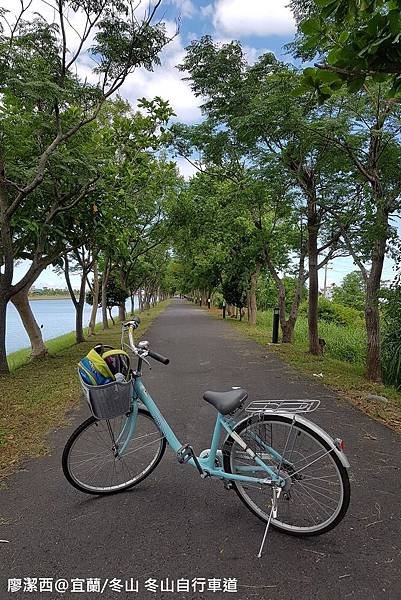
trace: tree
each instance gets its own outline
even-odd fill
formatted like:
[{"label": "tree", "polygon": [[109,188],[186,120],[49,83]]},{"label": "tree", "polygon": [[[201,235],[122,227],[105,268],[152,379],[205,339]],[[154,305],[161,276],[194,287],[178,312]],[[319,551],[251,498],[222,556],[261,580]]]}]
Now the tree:
[{"label": "tree", "polygon": [[[106,298],[104,306],[109,313],[109,316],[114,325],[115,322],[111,312],[114,307],[118,306],[122,303],[126,301],[127,295],[126,291],[121,287],[117,279],[113,276],[109,276],[106,291]],[[86,294],[86,302],[92,306],[94,302],[94,299],[92,290],[89,290]],[[103,306],[103,297],[98,300],[98,306]]]},{"label": "tree", "polygon": [[[47,243],[49,232],[61,214],[69,211],[84,198],[94,182],[88,176],[78,187],[71,198],[71,193],[49,194],[42,191],[51,180],[51,164],[66,168],[64,154],[69,152],[75,136],[97,118],[106,99],[116,92],[131,72],[140,65],[150,70],[162,47],[168,42],[163,24],[153,22],[160,0],[140,20],[134,9],[134,4],[129,0],[107,0],[97,3],[80,0],[63,0],[54,5],[56,23],[50,22],[36,13],[27,20],[29,2],[22,2],[19,15],[10,15],[2,8],[0,15],[0,92],[2,96],[0,159],[1,272],[0,277],[0,373],[8,373],[5,344],[6,312],[8,300],[31,285],[40,273],[55,257],[48,252]],[[76,74],[75,68],[82,55],[93,58],[96,66],[93,71],[99,78],[97,85],[82,81]],[[18,281],[13,281],[15,260],[21,258],[22,250],[31,263],[27,273]],[[79,11],[84,17],[83,30],[77,32],[71,28],[66,17],[68,10]],[[29,254],[22,247],[17,230],[30,233]],[[89,41],[92,36],[93,42],[91,48]],[[78,44],[72,41],[78,36]]]},{"label": "tree", "polygon": [[401,388],[401,297],[400,275],[398,275],[390,288],[386,290],[382,293],[383,299],[382,307],[384,324],[383,331],[383,340],[381,349],[383,366],[383,379],[386,384],[392,385],[399,389]]},{"label": "tree", "polygon": [[388,81],[388,97],[399,97],[401,93],[401,13],[399,3],[392,0],[375,0],[371,1],[351,0],[292,0],[291,5],[298,19],[300,34],[295,45],[296,53],[304,58],[309,59],[319,56],[316,66],[305,70],[305,78],[308,84],[316,89],[321,99],[325,100],[340,87],[345,84],[351,92],[361,90],[368,79],[381,82]]},{"label": "tree", "polygon": [[224,297],[228,303],[239,309],[240,320],[242,320],[242,310],[247,301],[248,287],[248,280],[245,274],[235,271],[228,273],[225,277],[222,284],[222,289]]},{"label": "tree", "polygon": [[[241,46],[238,42],[220,45],[214,43],[208,35],[199,40],[191,43],[181,68],[189,73],[189,79],[194,93],[204,99],[202,107],[209,118],[209,128],[215,131],[215,139],[234,138],[231,147],[237,148],[237,155],[230,165],[238,165],[240,158],[247,164],[251,161],[263,171],[265,165],[271,163],[274,170],[286,170],[287,187],[297,188],[303,200],[306,226],[305,240],[308,258],[309,296],[309,347],[311,354],[321,353],[318,332],[317,306],[318,296],[318,270],[340,251],[340,231],[332,227],[333,221],[327,210],[328,201],[338,202],[339,196],[334,193],[337,188],[338,176],[338,163],[341,157],[327,142],[322,134],[333,126],[329,118],[333,111],[332,107],[319,108],[310,93],[305,93],[294,102],[292,94],[300,85],[300,76],[293,68],[277,61],[272,53],[266,53],[252,66],[246,64]],[[265,260],[283,295],[284,290],[274,269],[265,246]],[[215,162],[216,144],[208,142],[204,147]],[[289,325],[292,330],[300,297],[298,293]],[[281,311],[281,324],[286,326],[283,307]],[[226,159],[228,155],[220,152],[218,159]],[[319,255],[326,250],[325,257],[319,262]],[[304,255],[300,262],[300,270],[303,270]],[[304,282],[300,281],[299,292]],[[226,170],[228,177],[231,170]]]},{"label": "tree", "polygon": [[356,309],[362,311],[363,311],[365,302],[366,292],[364,279],[360,271],[353,271],[345,276],[340,286],[336,286],[333,290],[333,294],[332,297],[333,301]]},{"label": "tree", "polygon": [[[142,110],[134,112],[128,104],[119,98],[102,118],[102,137],[105,148],[103,155],[105,162],[100,193],[96,204],[99,216],[99,223],[96,237],[97,243],[101,242],[103,274],[103,295],[107,286],[108,275],[112,274],[119,279],[120,285],[131,296],[130,282],[131,276],[135,269],[138,258],[165,240],[168,235],[168,225],[165,217],[164,206],[170,195],[178,193],[179,178],[174,164],[166,159],[162,152],[168,135],[164,129],[168,120],[173,113],[167,102],[158,97],[153,100],[141,99],[139,105]],[[121,303],[119,309],[121,321],[125,319],[125,303]],[[107,329],[107,314],[103,303],[103,326]]]},{"label": "tree", "polygon": [[386,90],[383,86],[373,83],[358,95],[347,98],[344,102],[346,117],[349,121],[348,133],[333,132],[332,141],[342,148],[350,166],[352,176],[356,182],[356,193],[349,199],[347,209],[342,211],[341,215],[332,207],[331,212],[341,229],[341,234],[351,256],[362,273],[366,289],[365,308],[365,319],[368,342],[366,370],[367,377],[372,380],[381,381],[380,340],[380,319],[379,302],[381,281],[385,256],[397,238],[397,232],[392,223],[393,215],[398,215],[401,208],[401,186],[399,178],[399,163],[401,158],[400,129],[400,107],[387,99]]},{"label": "tree", "polygon": [[[76,343],[80,343],[84,341],[83,321],[83,313],[87,281],[90,272],[93,266],[93,256],[90,250],[89,250],[83,246],[80,248],[75,249],[72,253],[72,258],[75,262],[75,265],[71,265],[69,257],[67,253],[63,257],[63,264],[65,279],[76,313],[76,323],[75,327]],[[80,273],[81,279],[79,290],[78,299],[76,296],[70,278],[70,272]]]}]

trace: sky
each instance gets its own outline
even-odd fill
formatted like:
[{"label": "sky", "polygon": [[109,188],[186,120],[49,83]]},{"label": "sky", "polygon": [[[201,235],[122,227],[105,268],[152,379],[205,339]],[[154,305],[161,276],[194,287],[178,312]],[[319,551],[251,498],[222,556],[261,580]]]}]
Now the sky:
[{"label": "sky", "polygon": [[[207,34],[211,35],[216,42],[228,42],[234,39],[239,40],[246,51],[248,62],[253,62],[266,51],[273,51],[278,58],[291,62],[292,58],[285,51],[283,47],[292,40],[295,32],[295,24],[293,16],[287,5],[287,0],[163,0],[158,15],[166,23],[168,32],[172,34],[176,33],[178,23],[178,33],[161,54],[161,65],[155,67],[153,72],[139,69],[129,76],[119,93],[134,106],[141,97],[152,98],[157,95],[169,101],[179,121],[190,124],[198,122],[202,118],[199,106],[199,101],[192,92],[187,81],[183,81],[183,74],[176,68],[185,55],[185,49],[191,41]],[[339,283],[345,274],[355,269],[351,259],[339,259],[333,262],[327,274],[328,283]],[[37,280],[36,287],[49,286],[65,287],[65,281],[48,267]],[[39,10],[47,19],[54,17],[54,12],[49,5],[55,0],[33,0],[30,9],[31,13]],[[78,71],[82,76],[94,81],[90,60],[87,55],[79,62]],[[179,169],[187,179],[195,170],[183,159],[177,159]],[[69,20],[75,29],[80,30],[83,23],[81,15],[70,13]],[[18,4],[17,0],[0,0],[0,6],[13,11]],[[78,39],[73,29],[69,29],[71,53]],[[392,278],[392,266],[387,262],[383,276],[384,280]],[[16,269],[16,278],[21,276],[28,266],[22,262]],[[148,7],[148,2],[143,2],[136,10],[141,11]],[[79,281],[74,277],[73,281],[76,285]],[[323,274],[321,274],[321,286],[323,283]],[[88,40],[89,47],[92,40]]]}]

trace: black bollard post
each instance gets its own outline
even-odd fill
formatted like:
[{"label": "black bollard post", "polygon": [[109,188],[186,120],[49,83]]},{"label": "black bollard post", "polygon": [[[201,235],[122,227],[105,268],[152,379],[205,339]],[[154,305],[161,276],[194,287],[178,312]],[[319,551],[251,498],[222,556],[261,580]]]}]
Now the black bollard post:
[{"label": "black bollard post", "polygon": [[208,307],[209,311],[211,307],[211,300],[209,297],[207,301]]},{"label": "black bollard post", "polygon": [[222,312],[223,310],[222,315],[223,319],[227,318],[226,317],[226,304],[225,300],[223,300],[222,307]]},{"label": "black bollard post", "polygon": [[274,308],[273,313],[273,320],[272,339],[272,343],[276,344],[277,342],[278,344],[279,323],[279,308]]}]

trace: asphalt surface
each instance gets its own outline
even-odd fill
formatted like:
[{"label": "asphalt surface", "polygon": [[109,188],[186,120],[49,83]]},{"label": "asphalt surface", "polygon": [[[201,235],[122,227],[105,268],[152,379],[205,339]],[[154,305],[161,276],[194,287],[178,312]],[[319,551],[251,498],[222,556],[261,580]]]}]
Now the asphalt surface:
[{"label": "asphalt surface", "polygon": [[[51,433],[52,455],[30,461],[6,482],[9,488],[0,492],[0,540],[9,540],[0,544],[0,598],[117,598],[197,598],[228,597],[257,600],[401,599],[400,557],[401,553],[400,523],[401,463],[399,436],[336,397],[317,382],[304,378],[256,343],[240,337],[230,325],[183,301],[174,300],[168,309],[156,319],[147,335],[153,349],[171,357],[169,367],[155,362],[152,371],[144,371],[145,384],[183,443],[190,442],[197,451],[208,447],[215,414],[214,408],[201,399],[205,389],[225,390],[237,385],[247,388],[251,399],[318,397],[323,403],[312,419],[334,436],[340,435],[346,441],[346,452],[351,464],[352,499],[348,515],[335,530],[319,538],[300,539],[271,530],[263,559],[256,559],[264,525],[246,509],[234,492],[225,490],[221,481],[200,478],[192,467],[179,465],[169,449],[159,466],[148,479],[130,491],[105,498],[88,496],[70,487],[64,478],[60,466],[62,449],[69,434],[89,413],[85,405],[73,414],[73,426]],[[7,591],[8,578],[53,578],[53,582],[65,578],[71,587],[66,593],[51,592]],[[197,579],[196,592],[160,592],[160,582],[167,578],[171,581]],[[108,579],[104,592],[72,592],[73,579],[100,578],[102,587]],[[208,591],[209,579],[221,580],[237,578],[238,592]],[[113,591],[109,586],[112,578],[138,581],[139,592]],[[159,589],[153,593],[144,586],[148,579],[156,579]],[[202,591],[201,577],[206,580],[206,590]]]}]

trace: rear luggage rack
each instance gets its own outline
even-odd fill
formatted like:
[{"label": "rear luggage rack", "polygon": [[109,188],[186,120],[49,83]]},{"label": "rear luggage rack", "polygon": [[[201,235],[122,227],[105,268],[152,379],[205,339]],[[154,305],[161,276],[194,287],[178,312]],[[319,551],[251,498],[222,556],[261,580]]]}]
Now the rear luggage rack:
[{"label": "rear luggage rack", "polygon": [[320,406],[320,400],[312,399],[296,399],[292,400],[278,400],[256,401],[251,402],[248,406],[245,407],[245,411],[252,414],[265,413],[309,413],[314,411]]}]

